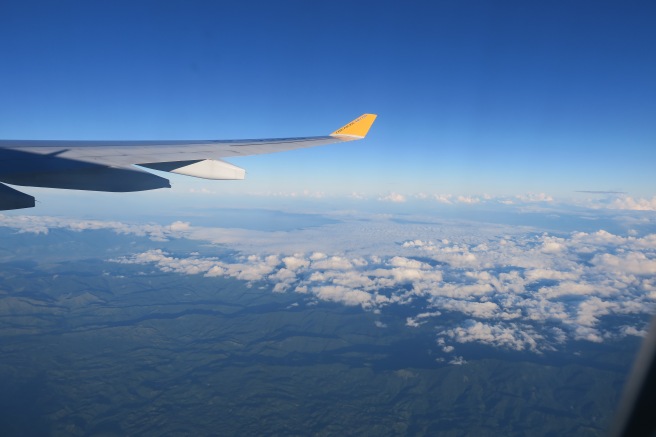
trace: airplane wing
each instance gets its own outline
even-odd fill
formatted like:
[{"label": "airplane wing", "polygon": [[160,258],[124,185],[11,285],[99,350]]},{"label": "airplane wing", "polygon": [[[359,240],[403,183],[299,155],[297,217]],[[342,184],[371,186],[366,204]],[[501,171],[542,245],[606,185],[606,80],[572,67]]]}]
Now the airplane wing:
[{"label": "airplane wing", "polygon": [[[221,159],[226,158],[271,153],[341,142],[363,139],[376,118],[376,114],[364,114],[327,136],[240,140],[148,141],[74,141],[52,140],[0,140],[0,182],[16,185],[98,191],[122,192],[139,191],[170,187],[169,180],[140,169],[136,166],[208,179],[223,180],[244,179],[246,171]],[[34,207],[34,197],[0,183],[0,210]]]}]

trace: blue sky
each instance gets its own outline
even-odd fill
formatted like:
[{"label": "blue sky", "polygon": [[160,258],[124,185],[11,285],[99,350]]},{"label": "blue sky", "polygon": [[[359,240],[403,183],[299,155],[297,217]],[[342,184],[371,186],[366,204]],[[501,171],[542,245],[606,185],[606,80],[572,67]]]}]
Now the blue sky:
[{"label": "blue sky", "polygon": [[0,49],[3,53],[0,116],[0,137],[64,139],[159,139],[246,138],[326,134],[365,111],[380,114],[367,141],[274,155],[243,158],[234,162],[248,170],[248,181],[226,184],[172,177],[172,181],[182,190],[219,190],[230,193],[303,191],[342,195],[354,192],[375,196],[381,193],[514,196],[529,192],[568,197],[576,190],[615,190],[643,199],[656,195],[653,165],[656,160],[656,51],[656,7],[650,2],[457,2],[304,2],[300,1],[184,2],[35,2],[25,1],[0,4]]}]

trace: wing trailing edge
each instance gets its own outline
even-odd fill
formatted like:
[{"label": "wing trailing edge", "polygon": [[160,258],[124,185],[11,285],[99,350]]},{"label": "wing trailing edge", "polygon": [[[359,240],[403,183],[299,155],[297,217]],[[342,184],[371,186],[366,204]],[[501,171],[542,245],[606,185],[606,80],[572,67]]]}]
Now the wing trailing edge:
[{"label": "wing trailing edge", "polygon": [[241,180],[245,179],[245,170],[222,160],[213,160],[209,159],[200,161],[190,161],[168,162],[139,164],[139,166],[183,175],[212,180]]}]

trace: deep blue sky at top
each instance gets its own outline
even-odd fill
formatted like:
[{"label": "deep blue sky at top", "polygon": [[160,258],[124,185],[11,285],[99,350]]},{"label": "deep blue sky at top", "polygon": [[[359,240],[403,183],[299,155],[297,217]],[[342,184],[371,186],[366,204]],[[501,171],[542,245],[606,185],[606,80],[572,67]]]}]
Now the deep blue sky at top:
[{"label": "deep blue sky at top", "polygon": [[365,111],[380,114],[367,141],[292,153],[240,159],[237,164],[249,170],[249,180],[227,189],[296,190],[304,188],[332,193],[395,191],[399,192],[520,194],[528,191],[566,194],[576,190],[623,190],[640,197],[656,195],[656,25],[655,2],[555,1],[324,1],[204,1],[7,1],[0,3],[0,138],[103,139],[245,138],[325,134]]}]

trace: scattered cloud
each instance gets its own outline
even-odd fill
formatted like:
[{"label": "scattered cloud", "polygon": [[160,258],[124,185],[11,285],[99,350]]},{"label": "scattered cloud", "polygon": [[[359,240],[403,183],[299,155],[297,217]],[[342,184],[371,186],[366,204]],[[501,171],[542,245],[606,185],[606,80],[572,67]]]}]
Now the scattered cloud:
[{"label": "scattered cloud", "polygon": [[608,254],[608,253],[595,255],[591,263],[604,270],[615,272],[621,274],[626,273],[636,275],[648,275],[652,276],[656,275],[656,259],[648,258],[644,253],[638,252],[630,252],[619,255]]},{"label": "scattered cloud", "polygon": [[642,198],[633,199],[635,198],[628,196],[621,196],[616,198],[610,203],[609,208],[613,209],[626,210],[652,211],[656,211],[656,195],[650,199]]},{"label": "scattered cloud", "polygon": [[432,311],[434,312],[429,312],[421,313],[417,315],[414,317],[408,317],[406,320],[406,325],[410,327],[419,327],[422,323],[422,319],[426,319],[430,317],[437,317],[441,315],[442,313],[438,311]]},{"label": "scattered cloud", "polygon": [[529,326],[524,326],[511,323],[506,325],[502,324],[489,324],[474,320],[467,320],[462,325],[455,328],[442,331],[437,334],[440,336],[451,339],[458,343],[466,343],[475,342],[518,351],[529,350],[536,352],[540,351],[539,341],[544,340],[542,336]]},{"label": "scattered cloud", "polygon": [[362,200],[367,199],[367,198],[366,194],[357,192],[353,192],[346,197],[357,200]]},{"label": "scattered cloud", "polygon": [[188,191],[189,193],[194,194],[211,195],[215,195],[219,193],[217,192],[209,189],[205,187],[200,187],[202,188],[189,188]]},{"label": "scattered cloud", "polygon": [[435,194],[433,197],[438,203],[451,204],[453,200],[451,200],[453,196],[450,194]]},{"label": "scattered cloud", "polygon": [[547,194],[543,193],[527,193],[525,194],[516,196],[516,198],[523,202],[552,202],[554,201],[553,197]]},{"label": "scattered cloud", "polygon": [[575,192],[579,193],[596,194],[627,194],[626,192],[620,191],[610,191],[592,190],[576,190]]},{"label": "scattered cloud", "polygon": [[0,226],[16,229],[20,233],[48,234],[51,229],[64,229],[79,232],[97,230],[110,230],[119,234],[141,236],[145,236],[155,241],[166,241],[170,238],[179,238],[190,229],[189,223],[178,221],[174,222],[170,225],[148,224],[134,224],[116,221],[88,220],[59,217],[20,215],[6,215],[0,214]]},{"label": "scattered cloud", "polygon": [[[113,262],[153,267],[164,272],[211,277],[227,277],[265,284],[274,292],[297,293],[303,302],[334,302],[394,317],[402,307],[403,320],[410,329],[431,329],[447,363],[462,364],[465,358],[453,355],[461,344],[476,343],[504,349],[537,353],[556,350],[569,341],[603,342],[608,339],[644,335],[646,316],[656,309],[656,234],[632,231],[622,234],[601,230],[593,232],[547,233],[514,226],[469,223],[427,218],[416,223],[395,221],[393,216],[378,215],[343,217],[336,223],[282,232],[197,227],[187,221],[176,221],[168,225],[144,224],[139,225],[110,221],[78,220],[51,217],[0,215],[0,225],[22,232],[45,234],[56,228],[79,232],[102,229],[149,238],[163,243],[160,248],[117,258]],[[224,256],[207,257],[198,252],[184,254],[167,252],[165,241],[173,238],[184,238],[219,244],[232,250]],[[380,322],[375,325],[381,329],[388,324]],[[605,323],[611,317],[618,322]]]},{"label": "scattered cloud", "polygon": [[173,232],[181,232],[188,231],[190,228],[190,223],[188,222],[176,221],[177,222],[173,222],[170,226],[170,230]]},{"label": "scattered cloud", "polygon": [[403,195],[398,193],[392,192],[391,193],[379,197],[378,200],[381,201],[397,203],[401,203],[406,202],[406,197]]},{"label": "scattered cloud", "polygon": [[461,356],[456,356],[449,360],[449,364],[454,365],[462,365],[467,363],[467,361]]},{"label": "scattered cloud", "polygon": [[469,196],[459,196],[457,197],[457,201],[458,203],[471,204],[475,204],[481,202],[481,200],[479,197]]},{"label": "scattered cloud", "polygon": [[203,259],[198,257],[174,258],[161,251],[150,251],[116,261],[139,264],[155,264],[162,270],[182,273],[229,276],[245,280],[270,282],[274,290],[296,292],[321,300],[378,311],[424,301],[423,310],[405,319],[407,327],[418,328],[428,324],[439,326],[445,313],[462,315],[462,322],[436,332],[444,353],[452,353],[458,343],[478,343],[506,349],[539,353],[555,349],[569,339],[597,342],[628,335],[639,335],[645,328],[641,325],[601,326],[605,316],[613,315],[646,314],[653,310],[656,291],[653,275],[656,270],[656,235],[621,236],[602,231],[591,233],[575,232],[567,236],[527,233],[507,234],[503,237],[479,235],[475,238],[450,230],[447,234],[453,239],[412,239],[393,243],[397,248],[394,254],[375,256],[358,253],[331,255],[318,251],[286,255],[246,255],[233,260]]},{"label": "scattered cloud", "polygon": [[319,191],[315,191],[306,189],[299,191],[277,191],[273,192],[269,191],[263,192],[253,192],[247,193],[247,195],[257,197],[289,198],[300,198],[319,199],[323,199],[329,196],[325,192]]}]

